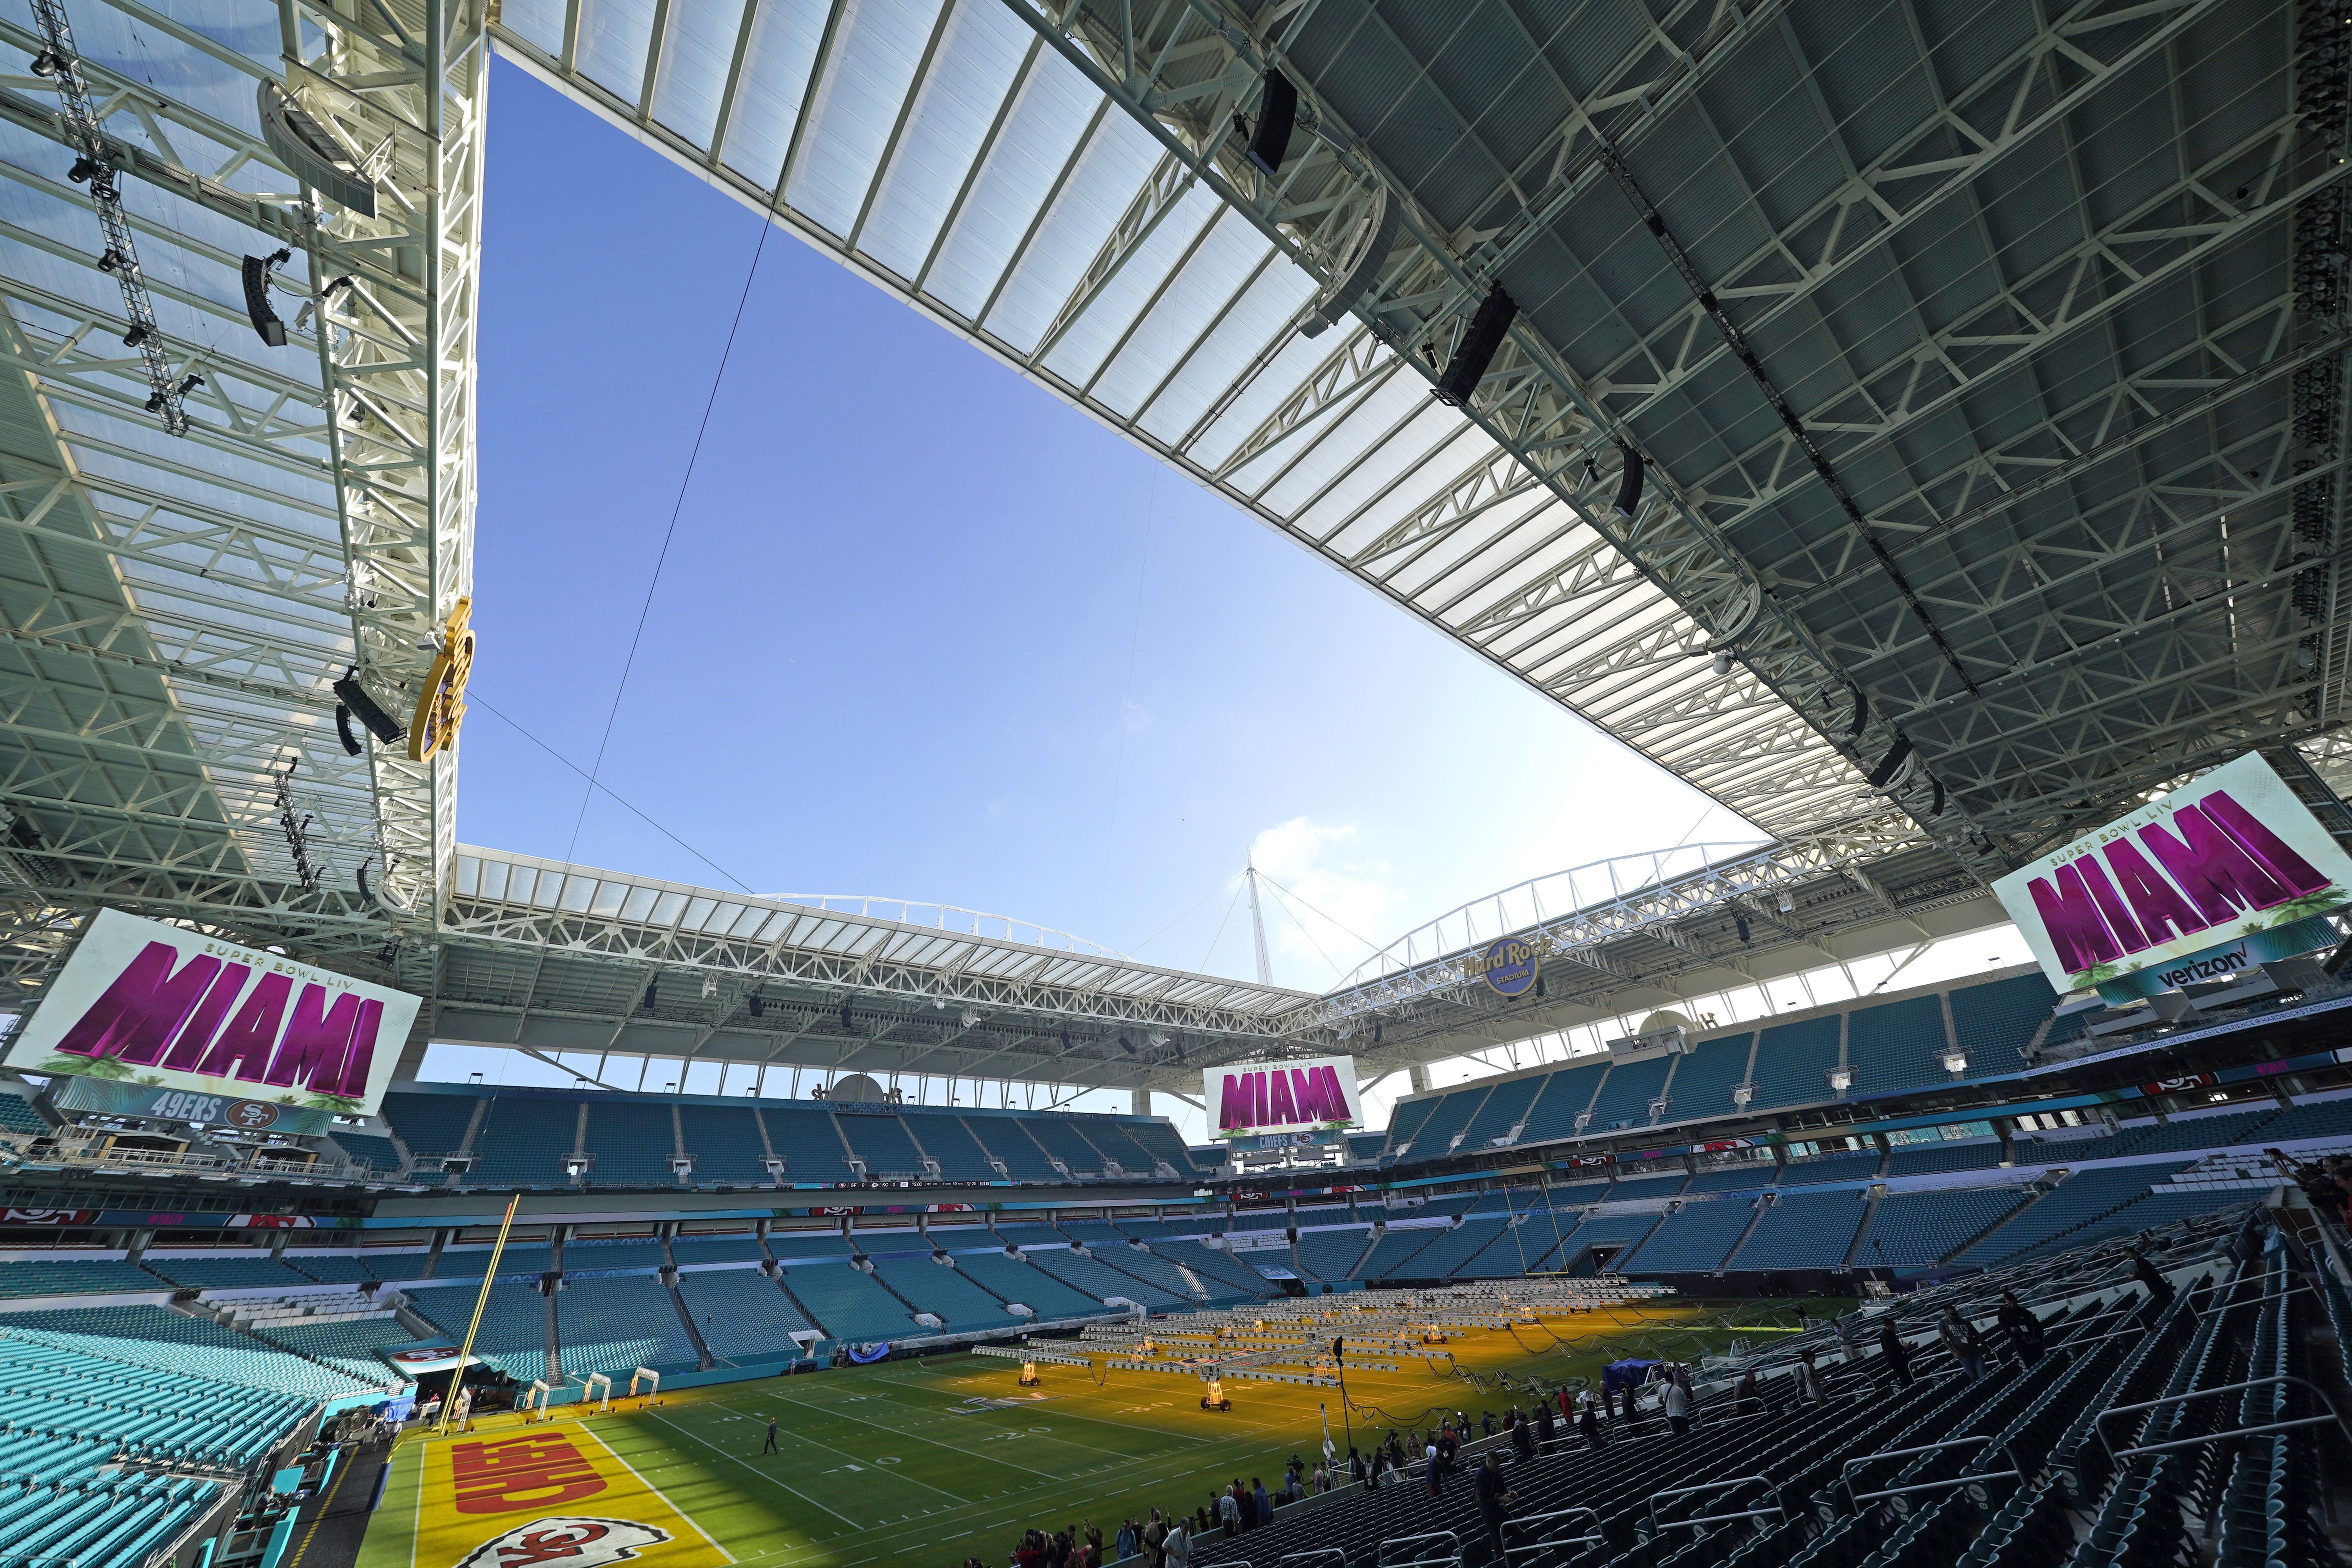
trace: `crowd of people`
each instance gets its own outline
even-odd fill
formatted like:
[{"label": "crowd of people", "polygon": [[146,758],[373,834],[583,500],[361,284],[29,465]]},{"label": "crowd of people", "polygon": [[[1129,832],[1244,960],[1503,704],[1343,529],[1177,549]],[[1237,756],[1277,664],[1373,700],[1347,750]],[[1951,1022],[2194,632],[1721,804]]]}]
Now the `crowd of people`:
[{"label": "crowd of people", "polygon": [[2292,1179],[2315,1207],[2340,1220],[2352,1224],[2352,1158],[2334,1154],[2295,1163],[2279,1149],[2269,1149],[2264,1152]]}]

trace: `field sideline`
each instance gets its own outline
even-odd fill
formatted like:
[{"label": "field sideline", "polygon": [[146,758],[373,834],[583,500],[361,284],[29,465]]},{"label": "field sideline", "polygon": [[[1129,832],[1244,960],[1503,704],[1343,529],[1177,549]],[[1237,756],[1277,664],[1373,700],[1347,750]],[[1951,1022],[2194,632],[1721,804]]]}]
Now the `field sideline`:
[{"label": "field sideline", "polygon": [[[625,1521],[660,1534],[632,1550],[653,1568],[856,1566],[886,1556],[956,1566],[969,1554],[1000,1564],[1024,1527],[1095,1522],[1108,1542],[1122,1519],[1155,1506],[1189,1511],[1235,1476],[1276,1486],[1289,1456],[1320,1458],[1319,1403],[1328,1405],[1331,1436],[1343,1457],[1349,1439],[1337,1389],[1230,1380],[1231,1412],[1199,1410],[1199,1382],[1189,1376],[1043,1365],[1040,1390],[1015,1387],[1016,1363],[961,1353],[679,1392],[651,1406],[617,1399],[610,1415],[565,1405],[551,1421],[527,1425],[512,1415],[484,1418],[468,1437],[404,1436],[357,1568],[593,1568],[620,1559],[626,1529],[583,1552],[551,1549],[549,1533],[484,1552],[503,1533],[573,1520],[579,1531]],[[1349,1372],[1355,1440],[1366,1449],[1390,1427],[1431,1424],[1441,1411],[1500,1412],[1519,1399],[1492,1382],[1503,1371],[1559,1384],[1622,1354],[1685,1356],[1727,1348],[1729,1331],[1697,1328],[1698,1307],[1677,1305],[1547,1319],[1548,1327],[1456,1332],[1444,1350],[1487,1387],[1416,1358],[1390,1356],[1399,1373]],[[761,1454],[770,1416],[778,1421],[778,1454]]]}]

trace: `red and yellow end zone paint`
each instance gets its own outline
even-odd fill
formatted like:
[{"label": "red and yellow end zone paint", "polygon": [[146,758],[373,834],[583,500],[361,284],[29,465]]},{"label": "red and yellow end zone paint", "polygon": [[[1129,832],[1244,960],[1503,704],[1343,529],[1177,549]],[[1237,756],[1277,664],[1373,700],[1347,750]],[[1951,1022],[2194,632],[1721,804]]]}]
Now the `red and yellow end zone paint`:
[{"label": "red and yellow end zone paint", "polygon": [[622,1562],[641,1561],[649,1568],[723,1568],[735,1560],[583,1425],[562,1421],[425,1443],[414,1560],[416,1568],[604,1568]]}]

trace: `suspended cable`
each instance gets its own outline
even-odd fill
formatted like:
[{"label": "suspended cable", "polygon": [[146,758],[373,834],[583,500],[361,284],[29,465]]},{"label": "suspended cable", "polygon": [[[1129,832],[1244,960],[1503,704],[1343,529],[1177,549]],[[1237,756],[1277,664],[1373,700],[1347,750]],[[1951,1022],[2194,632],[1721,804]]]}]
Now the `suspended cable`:
[{"label": "suspended cable", "polygon": [[631,677],[643,634],[691,481],[770,232],[774,227],[774,209],[783,192],[781,179],[769,208],[761,214],[759,237],[714,376],[631,640],[593,763],[587,773],[588,782],[564,859],[572,861],[590,801],[594,794],[621,702]]},{"label": "suspended cable", "polygon": [[[1345,973],[1315,940],[1304,921],[1284,900],[1279,906],[1293,921],[1295,924],[1338,978],[1344,979]],[[1278,900],[1282,898],[1284,890],[1266,879],[1268,887],[1276,890]]]},{"label": "suspended cable", "polygon": [[1129,950],[1130,955],[1138,955],[1146,948],[1213,900],[1216,892],[1224,890],[1237,879],[1238,874],[1235,879],[1229,879],[1214,887],[1195,904],[1170,921],[1152,935]]},{"label": "suspended cable", "polygon": [[467,694],[470,703],[478,704],[566,767],[586,779],[591,791],[603,793],[748,894],[753,891],[750,886],[607,786],[499,710],[482,694],[478,684],[469,687]]},{"label": "suspended cable", "polygon": [[1286,888],[1261,871],[1258,877],[1271,886],[1297,900],[1309,910],[1368,948],[1372,948],[1376,945],[1305,900],[1293,890]]},{"label": "suspended cable", "polygon": [[1206,973],[1215,947],[1239,902],[1243,888],[1237,881],[1234,895],[1199,967],[1200,973]]}]

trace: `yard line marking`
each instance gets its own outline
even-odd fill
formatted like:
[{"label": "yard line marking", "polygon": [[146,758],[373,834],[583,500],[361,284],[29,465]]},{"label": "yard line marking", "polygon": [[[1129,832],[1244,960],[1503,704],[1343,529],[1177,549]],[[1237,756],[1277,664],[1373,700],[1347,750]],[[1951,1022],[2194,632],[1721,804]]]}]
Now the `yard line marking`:
[{"label": "yard line marking", "polygon": [[[885,1469],[880,1467],[872,1467],[877,1473],[894,1475],[942,1496],[961,1506],[970,1506],[971,1500],[919,1479],[916,1477],[895,1468]],[[790,1433],[796,1440],[820,1448],[844,1461],[843,1465],[837,1468],[862,1473],[868,1471],[868,1467],[851,1461],[847,1454],[831,1446],[795,1433]],[[859,1528],[878,1528],[883,1521],[877,1521],[876,1526]],[[787,1403],[801,1403],[788,1400]]]},{"label": "yard line marking", "polygon": [[810,1503],[858,1531],[867,1528],[751,1465],[734,1455],[730,1454],[670,1421],[649,1411],[641,1413],[709,1448],[713,1452],[750,1470],[755,1475]]},{"label": "yard line marking", "polygon": [[[1127,1431],[1138,1430],[1134,1426],[1104,1418],[1086,1415],[1065,1405],[1057,1404],[1057,1409],[1053,1415],[1112,1426]],[[1197,1445],[1214,1443],[1218,1439],[1172,1431],[1154,1433]],[[932,1392],[902,1379],[887,1378],[877,1381],[919,1392]]]},{"label": "yard line marking", "polygon": [[632,1466],[583,1420],[577,1424],[580,1431],[593,1440],[644,1485],[652,1491],[683,1521],[690,1526],[730,1565],[737,1561],[733,1554],[709,1534],[690,1514],[681,1508]]},{"label": "yard line marking", "polygon": [[[886,1426],[880,1423],[869,1421],[839,1409],[830,1409],[779,1395],[788,1403],[798,1405],[824,1415],[830,1415],[911,1437],[915,1440],[962,1454],[969,1458],[982,1458],[991,1462],[1023,1470],[1027,1473],[1050,1480],[1066,1480],[1066,1477],[1037,1469],[991,1455],[977,1455],[950,1444],[941,1442],[921,1436],[904,1426]],[[967,1500],[957,1499],[960,1502]]]}]

